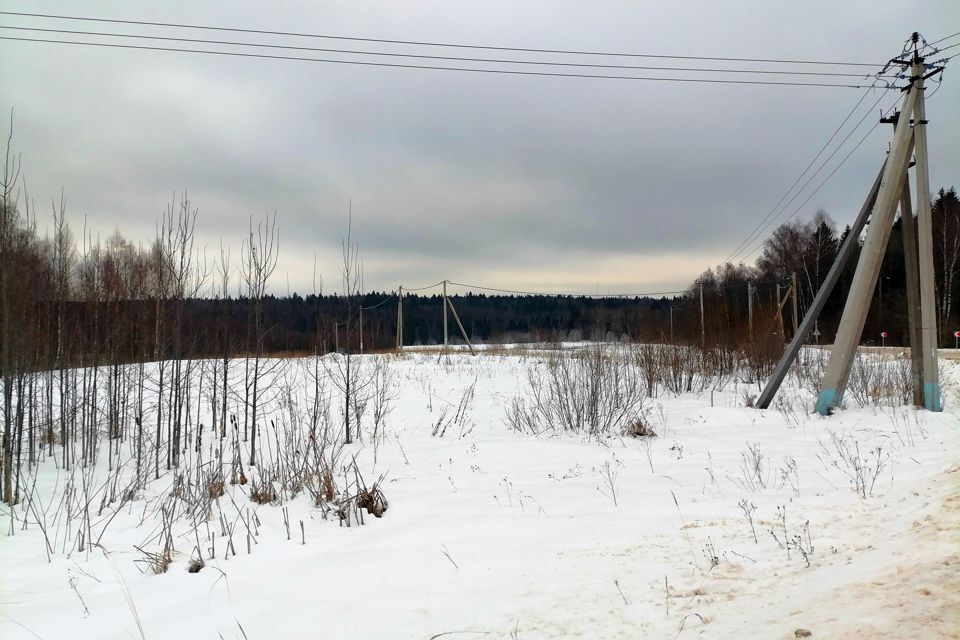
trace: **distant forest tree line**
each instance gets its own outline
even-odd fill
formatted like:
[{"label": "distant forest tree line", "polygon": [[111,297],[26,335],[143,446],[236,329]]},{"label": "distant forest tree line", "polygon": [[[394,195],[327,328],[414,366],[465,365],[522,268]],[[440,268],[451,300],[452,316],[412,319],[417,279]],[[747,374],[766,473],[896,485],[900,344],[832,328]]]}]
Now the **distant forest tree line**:
[{"label": "distant forest tree line", "polygon": [[[275,217],[251,222],[239,257],[222,249],[216,260],[202,260],[194,242],[196,211],[186,196],[171,201],[158,223],[156,235],[146,247],[135,244],[117,232],[103,240],[88,231],[78,239],[67,221],[64,201],[54,207],[49,231],[40,235],[36,213],[25,196],[17,200],[18,164],[8,156],[4,168],[0,224],[0,362],[3,373],[158,360],[252,355],[325,353],[335,349],[354,351],[384,350],[395,347],[397,316],[396,293],[382,292],[277,297],[267,293],[279,250]],[[840,232],[822,209],[809,221],[793,220],[778,227],[764,242],[754,266],[727,263],[705,271],[684,295],[654,298],[468,294],[450,296],[470,339],[479,342],[509,342],[624,339],[686,343],[741,343],[761,340],[776,344],[792,337],[794,302],[785,298],[795,278],[798,314],[803,315],[823,281],[849,228]],[[955,301],[960,295],[960,205],[954,188],[939,190],[933,205],[936,300],[941,344],[952,344],[952,334],[960,325]],[[881,330],[889,333],[888,344],[902,344],[907,337],[905,281],[900,220],[894,226],[864,333],[864,343],[878,342]],[[405,294],[403,306],[404,345],[429,345],[443,342],[443,297]],[[858,258],[853,255],[823,312],[813,340],[832,341]],[[450,321],[451,342],[459,342],[458,328]],[[748,294],[753,291],[751,333]]]},{"label": "distant forest tree line", "polygon": [[[397,314],[396,292],[368,292],[351,298],[341,295],[274,296],[255,278],[257,229],[251,227],[240,262],[232,267],[226,252],[211,264],[200,264],[193,246],[193,223],[196,213],[186,198],[169,206],[156,239],[144,249],[115,233],[104,240],[91,236],[77,240],[67,222],[62,204],[52,216],[52,234],[40,236],[34,211],[21,211],[6,198],[2,210],[0,277],[3,366],[30,370],[183,357],[195,358],[233,355],[328,352],[336,348],[359,351],[361,332],[364,351],[386,350],[395,347]],[[820,286],[849,230],[838,231],[822,210],[809,221],[791,221],[777,228],[765,241],[754,266],[728,263],[705,271],[684,295],[654,298],[467,294],[450,296],[472,342],[512,342],[628,339],[684,343],[749,341],[748,292],[752,286],[754,339],[789,340],[793,329],[793,302],[786,297],[795,276],[798,312],[801,318]],[[960,206],[955,189],[940,190],[933,205],[938,325],[943,346],[953,343],[952,333],[960,325],[955,301],[960,295]],[[878,343],[881,330],[889,333],[888,344],[903,344],[907,337],[905,281],[900,220],[894,226],[864,333],[864,343]],[[403,308],[405,346],[443,343],[443,297],[405,294]],[[829,343],[835,333],[857,261],[855,254],[848,264],[818,323],[818,341]],[[335,325],[346,320],[351,309],[351,331],[339,333]],[[450,342],[461,342],[458,329],[450,319]],[[702,284],[704,325],[701,330],[700,293]],[[363,307],[362,325],[358,324],[358,307]]]}]

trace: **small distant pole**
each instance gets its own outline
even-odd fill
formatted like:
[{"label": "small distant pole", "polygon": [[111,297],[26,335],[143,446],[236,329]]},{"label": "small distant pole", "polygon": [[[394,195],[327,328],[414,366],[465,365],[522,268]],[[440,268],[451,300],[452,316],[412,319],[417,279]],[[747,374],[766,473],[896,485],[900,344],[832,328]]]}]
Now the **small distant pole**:
[{"label": "small distant pole", "polygon": [[754,339],[753,324],[753,291],[752,282],[748,282],[748,314],[749,336],[749,341],[752,345]]},{"label": "small distant pole", "polygon": [[336,353],[340,353],[338,331],[339,323],[335,322],[334,324],[335,332],[335,351]]},{"label": "small distant pole", "polygon": [[362,355],[364,349],[363,344],[363,308],[362,304],[359,308],[359,328],[358,326],[359,334],[359,350]]},{"label": "small distant pole", "polygon": [[703,289],[703,285],[702,280],[699,284],[699,294],[701,329],[701,346],[705,348],[705,317],[704,310]]},{"label": "small distant pole", "polygon": [[669,309],[670,315],[670,343],[675,345],[674,338],[674,310],[671,302]]},{"label": "small distant pole", "polygon": [[402,332],[402,311],[403,291],[402,286],[399,286],[398,291],[397,323],[396,326],[396,348],[398,355],[401,350],[403,337]]},{"label": "small distant pole", "polygon": [[443,336],[443,344],[445,350],[448,346],[448,313],[447,280],[443,280],[443,285]]}]

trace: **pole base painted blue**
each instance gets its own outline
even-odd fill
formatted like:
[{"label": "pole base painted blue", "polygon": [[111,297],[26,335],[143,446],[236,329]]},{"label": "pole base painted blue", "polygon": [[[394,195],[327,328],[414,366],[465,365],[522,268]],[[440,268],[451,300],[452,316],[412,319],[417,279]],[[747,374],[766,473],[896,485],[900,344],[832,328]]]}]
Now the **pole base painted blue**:
[{"label": "pole base painted blue", "polygon": [[816,413],[826,416],[830,415],[832,409],[839,404],[841,398],[836,389],[822,389],[818,396],[815,408]]},{"label": "pole base painted blue", "polygon": [[925,409],[935,412],[940,412],[943,410],[942,406],[941,391],[938,383],[924,383],[924,405]]}]

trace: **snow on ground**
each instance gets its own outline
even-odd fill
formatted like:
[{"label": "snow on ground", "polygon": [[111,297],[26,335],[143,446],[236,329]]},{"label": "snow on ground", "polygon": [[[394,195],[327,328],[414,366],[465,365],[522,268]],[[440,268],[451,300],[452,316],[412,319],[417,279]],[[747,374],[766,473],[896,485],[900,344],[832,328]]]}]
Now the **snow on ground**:
[{"label": "snow on ground", "polygon": [[[197,534],[183,521],[174,528],[176,555],[166,574],[144,571],[137,546],[156,551],[157,517],[147,516],[150,501],[171,491],[168,473],[115,515],[109,508],[92,523],[93,551],[76,551],[76,521],[69,533],[54,504],[68,476],[44,461],[36,483],[53,548],[49,562],[41,530],[4,510],[0,554],[0,637],[5,638],[408,638],[791,638],[802,628],[819,638],[960,638],[960,392],[960,363],[944,362],[946,412],[933,414],[904,407],[850,407],[827,419],[808,413],[814,396],[793,384],[778,411],[744,408],[744,397],[757,389],[734,381],[713,394],[659,394],[645,403],[657,439],[531,436],[509,430],[503,416],[508,402],[526,391],[526,370],[541,362],[536,353],[492,351],[484,355],[414,353],[388,360],[399,391],[375,460],[370,440],[350,446],[369,481],[382,473],[389,508],[382,518],[349,528],[327,519],[306,494],[286,503],[293,532],[288,540],[281,505],[255,505],[245,496],[251,486],[228,486],[221,511],[255,513],[260,524],[249,554],[244,533],[235,534],[236,555],[225,556],[224,540],[216,540],[215,556],[198,574],[186,571]],[[876,447],[883,465],[867,498],[855,493],[837,445],[840,438],[868,464]],[[432,436],[446,406],[448,421],[473,383],[476,391],[460,422]],[[747,466],[751,447],[761,456],[759,477]],[[206,527],[200,526],[199,546],[207,548]],[[756,542],[741,502],[753,515]]]}]

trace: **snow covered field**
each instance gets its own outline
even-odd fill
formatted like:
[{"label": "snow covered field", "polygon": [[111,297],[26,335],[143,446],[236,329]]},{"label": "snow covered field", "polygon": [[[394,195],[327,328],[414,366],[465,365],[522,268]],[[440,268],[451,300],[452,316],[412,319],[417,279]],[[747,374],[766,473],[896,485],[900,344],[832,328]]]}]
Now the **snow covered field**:
[{"label": "snow covered field", "polygon": [[[320,506],[307,489],[294,493],[279,476],[273,505],[250,500],[259,472],[244,466],[250,482],[225,485],[225,494],[200,501],[166,470],[143,490],[124,496],[134,454],[132,438],[121,444],[122,469],[109,472],[102,456],[95,470],[64,472],[49,458],[25,482],[33,499],[0,513],[0,638],[250,638],[448,638],[795,638],[808,629],[814,638],[960,638],[960,362],[943,361],[945,412],[936,415],[886,401],[861,407],[853,401],[829,419],[810,414],[814,393],[791,374],[776,409],[761,411],[743,406],[758,389],[731,376],[713,391],[672,394],[661,388],[643,402],[643,417],[657,437],[518,432],[508,427],[507,410],[515,397],[529,397],[528,370],[543,368],[545,351],[497,350],[476,356],[420,352],[385,358],[393,399],[374,442],[371,408],[362,415],[362,439],[339,451],[335,473],[343,493],[377,481],[389,506],[379,519],[365,512],[362,526],[352,513],[349,528],[336,514],[335,500]],[[295,423],[313,360],[286,360],[272,370],[274,392],[263,415],[277,426],[260,434],[270,460],[302,455],[307,441]],[[200,488],[217,457],[207,435],[198,449],[190,440],[184,466]],[[145,553],[161,554],[167,517],[174,554],[165,573],[152,572]],[[187,569],[199,555],[205,566],[195,573]],[[335,393],[329,421],[340,421]]]}]

